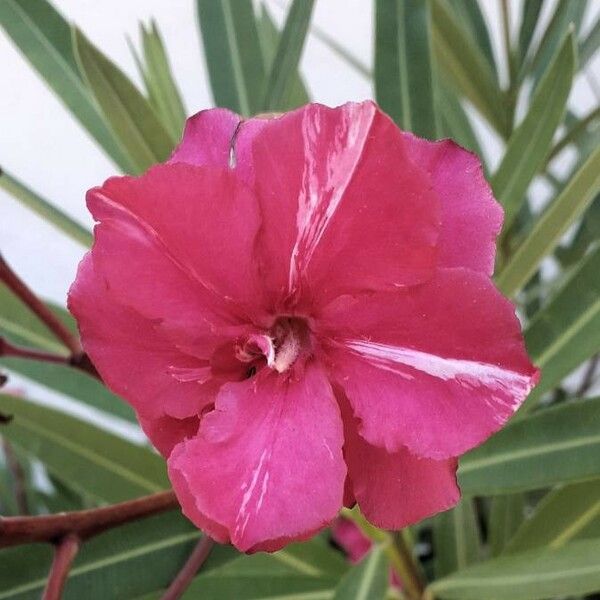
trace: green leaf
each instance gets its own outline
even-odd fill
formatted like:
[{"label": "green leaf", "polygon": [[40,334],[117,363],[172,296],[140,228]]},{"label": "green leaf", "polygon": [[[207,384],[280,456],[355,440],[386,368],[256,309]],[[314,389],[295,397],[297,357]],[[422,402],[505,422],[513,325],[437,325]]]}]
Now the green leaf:
[{"label": "green leaf", "polygon": [[[224,598],[234,598],[238,600],[256,600],[269,598],[303,600],[331,599],[337,579],[348,570],[348,566],[340,553],[318,537],[307,542],[293,544],[273,554],[264,553],[247,556],[243,556],[209,572],[203,566],[201,572],[193,581],[186,591],[184,598],[210,600],[220,600]],[[142,600],[157,600],[162,597],[161,590],[144,596]]]},{"label": "green leaf", "polygon": [[[280,39],[280,33],[264,4],[263,3],[259,21],[258,21],[260,41],[265,64],[270,70]],[[297,68],[293,79],[284,96],[281,107],[282,110],[291,110],[309,102],[310,98],[305,84]]]},{"label": "green leaf", "polygon": [[600,590],[600,563],[597,558],[600,553],[600,539],[574,542],[559,549],[547,549],[535,550],[497,558],[471,567],[432,584],[429,589],[436,598],[463,600],[540,600],[551,598],[581,595]]},{"label": "green leaf", "polygon": [[522,4],[522,13],[519,34],[518,55],[519,53],[519,64],[523,64],[528,52],[536,26],[539,20],[539,15],[545,0],[528,0]]},{"label": "green leaf", "polygon": [[552,252],[568,228],[578,220],[600,190],[600,149],[598,147],[571,179],[559,195],[551,203],[536,222],[534,228],[518,248],[497,278],[497,285],[507,296],[511,297],[521,290],[535,272],[543,258]]},{"label": "green leaf", "polygon": [[376,0],[376,15],[375,90],[377,99],[383,110],[389,113],[401,127],[418,135],[432,139],[436,137],[437,131],[434,96],[434,85],[431,60],[431,19],[429,1],[417,0]]},{"label": "green leaf", "polygon": [[153,20],[147,30],[142,27],[142,38],[146,71],[146,83],[149,95],[156,110],[173,139],[177,140],[181,138],[186,117],[186,111],[181,96],[170,67],[164,44],[156,24]]},{"label": "green leaf", "polygon": [[534,362],[541,370],[541,379],[520,410],[517,417],[532,409],[543,395],[557,385],[574,369],[600,350],[600,279],[597,275],[600,271],[600,247],[596,247],[583,261],[542,310],[538,312],[525,331],[525,339],[529,354]]},{"label": "green leaf", "polygon": [[521,71],[520,76],[522,78],[528,73],[528,69],[532,72],[534,80],[534,90],[536,89],[537,83],[543,75],[570,27],[573,26],[573,30],[577,32],[582,21],[586,6],[586,0],[558,0],[554,13],[542,37],[530,64],[525,64]]},{"label": "green leaf", "polygon": [[489,524],[489,540],[492,556],[497,556],[503,551],[508,542],[512,537],[523,521],[525,512],[525,500],[524,495],[520,493],[492,497]]},{"label": "green leaf", "polygon": [[10,194],[19,202],[37,214],[42,218],[73,239],[86,247],[90,247],[93,239],[91,232],[70,217],[48,201],[38,195],[5,171],[0,168],[0,187]]},{"label": "green leaf", "polygon": [[544,410],[511,423],[484,444],[464,456],[461,461],[458,473],[460,485],[463,493],[471,495],[491,495],[537,489],[564,482],[573,482],[600,476],[600,398],[591,400],[572,402]]},{"label": "green leaf", "polygon": [[314,4],[314,0],[293,0],[276,50],[266,82],[265,93],[263,104],[264,110],[281,110],[289,88],[294,83],[294,74],[298,68],[310,22]]},{"label": "green leaf", "polygon": [[[176,510],[163,514],[132,522],[88,540],[82,547],[70,571],[63,597],[66,600],[103,600],[117,598],[132,598],[167,587],[188,557],[198,540],[200,532]],[[42,595],[51,560],[52,547],[43,545],[27,545],[0,551],[0,600],[38,600]],[[205,574],[240,555],[230,547],[217,545],[201,568]]]},{"label": "green leaf", "polygon": [[69,25],[47,0],[1,0],[0,5],[0,23],[15,44],[40,75],[71,112],[122,170],[128,172],[131,168],[131,164],[114,138],[79,73],[71,44]]},{"label": "green leaf", "polygon": [[167,131],[149,103],[135,86],[119,68],[103,54],[77,29],[73,29],[73,43],[80,70],[114,135],[118,139],[125,150],[134,168],[134,173],[141,173],[155,163],[165,161],[169,156],[176,141]]},{"label": "green leaf", "polygon": [[436,578],[440,578],[448,574],[461,569],[479,560],[480,552],[480,539],[476,513],[472,498],[463,498],[453,509],[439,514],[434,518],[433,541],[435,552],[435,570]]},{"label": "green leaf", "polygon": [[433,44],[437,68],[436,72],[438,76],[451,82],[459,93],[471,102],[481,114],[503,137],[507,137],[510,127],[509,116],[503,101],[504,94],[499,88],[489,64],[479,50],[469,31],[463,27],[444,0],[433,0],[431,5],[433,20]]},{"label": "green leaf", "polygon": [[583,218],[571,243],[566,246],[560,246],[556,249],[555,254],[563,267],[570,267],[581,261],[591,246],[600,240],[600,193],[594,200],[591,205],[586,211]]},{"label": "green leaf", "polygon": [[159,491],[168,487],[163,459],[148,449],[134,444],[85,422],[61,412],[20,398],[0,394],[0,413],[14,416],[8,425],[2,426],[2,433],[18,448],[42,461],[53,475],[77,491],[106,502],[116,502]]},{"label": "green leaf", "polygon": [[544,76],[534,96],[524,119],[509,139],[504,157],[491,181],[492,187],[499,202],[503,205],[505,212],[504,231],[511,226],[525,198],[525,193],[534,176],[544,165],[550,150],[553,136],[564,115],[566,104],[571,87],[575,66],[575,53],[574,38],[571,33],[565,39],[559,51]]},{"label": "green leaf", "polygon": [[250,116],[260,111],[261,107],[265,72],[255,17],[251,0],[197,0],[197,11],[200,29],[213,96],[216,104],[228,108],[245,116]]},{"label": "green leaf", "polygon": [[[8,357],[2,357],[0,363],[10,370],[50,388],[86,405],[94,407],[114,416],[135,422],[134,412],[122,399],[112,393],[97,379],[78,369],[65,365]],[[49,331],[27,307],[3,285],[0,283],[0,334],[16,344],[62,354],[66,354],[65,350]],[[75,321],[66,310],[48,302],[49,307],[71,331],[76,331]]]},{"label": "green leaf", "polygon": [[389,575],[389,564],[383,547],[379,544],[375,544],[367,555],[341,579],[335,590],[334,600],[381,600],[385,598],[388,587]]},{"label": "green leaf", "polygon": [[483,55],[490,65],[491,69],[496,73],[496,65],[488,29],[480,7],[477,1],[474,2],[461,0],[451,0],[452,8],[468,29],[479,47]]},{"label": "green leaf", "polygon": [[596,479],[561,487],[548,493],[537,506],[534,513],[518,530],[506,548],[507,553],[521,552],[533,548],[544,546],[555,548],[560,547],[574,539],[593,521],[600,519],[600,479]]},{"label": "green leaf", "polygon": [[477,136],[465,111],[454,91],[448,86],[443,84],[439,86],[437,97],[437,110],[441,117],[441,129],[442,135],[451,138],[465,148],[477,154],[483,162],[484,161],[483,152],[478,140]]},{"label": "green leaf", "polygon": [[580,68],[581,70],[585,67],[595,54],[600,44],[600,19],[597,19],[593,26],[585,38],[580,44],[579,48]]}]

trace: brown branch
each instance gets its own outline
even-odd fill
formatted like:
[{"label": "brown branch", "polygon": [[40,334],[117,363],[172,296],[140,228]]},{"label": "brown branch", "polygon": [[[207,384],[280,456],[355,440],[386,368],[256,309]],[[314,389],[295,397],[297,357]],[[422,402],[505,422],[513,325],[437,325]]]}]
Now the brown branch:
[{"label": "brown branch", "polygon": [[201,567],[208,557],[214,545],[214,541],[207,535],[203,535],[178,574],[161,598],[161,600],[178,600],[185,591]]},{"label": "brown branch", "polygon": [[177,507],[178,503],[173,491],[169,490],[133,500],[98,508],[50,515],[27,517],[0,517],[0,548],[28,543],[41,542],[56,543],[70,534],[76,535],[81,541],[130,521],[150,516]]},{"label": "brown branch", "polygon": [[29,514],[25,481],[25,474],[23,468],[16,455],[9,441],[5,437],[0,437],[2,444],[2,448],[6,459],[6,463],[12,479],[14,495],[18,511],[22,515]]},{"label": "brown branch", "polygon": [[73,357],[81,356],[82,350],[79,340],[49,308],[45,303],[41,301],[25,283],[11,268],[0,254],[0,280],[4,282],[10,290],[26,304],[40,319],[57,338],[61,340],[71,353]]},{"label": "brown branch", "polygon": [[70,534],[61,539],[56,546],[53,560],[45,589],[41,600],[61,600],[63,589],[67,579],[71,565],[78,552],[80,545],[80,540],[78,536],[74,534]]}]

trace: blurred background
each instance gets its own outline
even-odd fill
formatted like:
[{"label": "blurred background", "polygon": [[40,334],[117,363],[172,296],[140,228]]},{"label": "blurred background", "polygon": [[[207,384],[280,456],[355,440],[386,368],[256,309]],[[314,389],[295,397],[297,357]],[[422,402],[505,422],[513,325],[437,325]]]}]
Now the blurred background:
[{"label": "blurred background", "polygon": [[[0,59],[2,67],[2,84],[0,96],[0,165],[52,201],[82,223],[92,226],[84,201],[85,191],[117,172],[115,167],[23,57],[0,28]],[[127,35],[139,49],[138,23],[155,18],[161,30],[174,73],[189,114],[213,105],[203,53],[198,34],[194,2],[190,0],[102,0],[54,0],[54,5],[67,19],[75,22],[86,35],[141,86],[141,81],[126,40]],[[321,0],[316,3],[312,21],[313,33],[308,36],[300,68],[314,101],[334,106],[349,101],[374,97],[371,81],[350,66],[314,33],[322,30],[371,70],[373,53],[373,3],[362,0]],[[0,244],[7,259],[39,294],[62,304],[82,253],[81,247],[64,236],[57,236],[51,226],[25,208],[0,189]],[[600,57],[598,53],[576,80],[568,105],[577,116],[582,116],[597,104],[600,93]],[[507,78],[507,68],[503,59],[500,2],[482,1],[480,5],[490,30],[492,43],[501,78]],[[480,140],[491,170],[496,166],[503,147],[495,133],[470,110],[470,115],[481,134]],[[289,4],[284,0],[269,0],[265,3],[276,22],[282,24]],[[600,1],[589,2],[582,26],[583,36],[600,13]],[[556,0],[544,2],[537,31],[543,31],[555,8]],[[539,180],[532,189],[531,198],[541,203],[549,198],[551,191]],[[521,9],[521,0],[510,0],[510,11],[515,32]],[[568,152],[552,167],[558,171],[569,166],[571,158]]]}]

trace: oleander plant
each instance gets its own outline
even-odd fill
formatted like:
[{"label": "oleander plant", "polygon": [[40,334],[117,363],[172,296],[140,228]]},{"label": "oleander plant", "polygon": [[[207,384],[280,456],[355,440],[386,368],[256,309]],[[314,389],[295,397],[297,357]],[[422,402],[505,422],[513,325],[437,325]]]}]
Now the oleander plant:
[{"label": "oleander plant", "polygon": [[[19,202],[80,245],[80,264],[63,305],[48,301],[0,254],[0,600],[138,600],[186,598],[248,600],[580,600],[600,598],[600,396],[600,191],[600,95],[584,115],[572,101],[575,82],[587,78],[595,91],[594,62],[600,41],[600,15],[592,0],[493,0],[501,22],[491,24],[480,0],[373,0],[374,56],[366,62],[313,23],[315,0],[289,0],[279,21],[269,1],[195,0],[198,30],[214,106],[185,107],[177,82],[178,74],[156,22],[141,23],[138,40],[127,39],[139,72],[141,88],[49,0],[0,0],[0,23],[6,35],[114,165],[113,176],[80,194],[95,222],[92,232],[4,167],[0,171],[1,202]],[[352,98],[337,108],[322,105],[299,67],[306,42],[312,35],[372,85],[372,99]],[[489,135],[500,143],[500,159],[489,164]],[[541,202],[533,190],[541,181],[552,192]],[[44,388],[68,400],[49,404]],[[4,146],[0,164],[10,164],[9,144]]]}]

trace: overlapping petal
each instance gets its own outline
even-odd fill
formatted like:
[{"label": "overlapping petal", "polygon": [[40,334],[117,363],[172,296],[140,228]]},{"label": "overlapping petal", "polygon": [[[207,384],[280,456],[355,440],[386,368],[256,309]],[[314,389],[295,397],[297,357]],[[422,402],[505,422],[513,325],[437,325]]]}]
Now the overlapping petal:
[{"label": "overlapping petal", "polygon": [[502,426],[520,405],[534,384],[537,375],[526,354],[514,308],[494,287],[486,275],[463,269],[438,270],[435,277],[423,284],[394,292],[340,298],[325,309],[321,319],[322,335],[329,336],[328,353],[332,375],[344,389],[355,413],[361,420],[360,434],[371,443],[394,453],[405,446],[418,455],[438,459],[458,455],[477,445]]},{"label": "overlapping petal", "polygon": [[[109,179],[101,188],[95,188],[88,193],[88,206],[96,220],[100,221],[93,251],[98,257],[98,266],[118,294],[145,314],[159,311],[174,302],[178,304],[177,311],[182,315],[188,311],[196,314],[198,305],[210,306],[214,312],[224,306],[227,311],[247,317],[249,309],[261,305],[260,288],[253,253],[256,235],[260,224],[257,204],[251,192],[229,170],[178,164],[155,166],[140,178],[122,177]],[[127,285],[136,273],[140,280],[136,286]],[[151,318],[164,316],[159,314],[148,314]]]},{"label": "overlapping petal", "polygon": [[241,550],[276,549],[283,546],[291,539],[303,539],[328,524],[341,508],[346,469],[342,454],[343,437],[340,413],[325,373],[316,363],[310,362],[300,380],[264,369],[255,377],[240,383],[227,384],[221,389],[213,411],[203,418],[198,436],[182,443],[174,449],[169,462],[169,474],[187,516],[219,541],[230,541]]},{"label": "overlapping petal", "polygon": [[429,174],[435,191],[440,199],[442,224],[438,242],[438,266],[447,268],[464,267],[491,275],[494,268],[496,238],[501,228],[503,219],[503,211],[499,203],[494,199],[491,188],[485,179],[481,163],[476,155],[462,148],[451,140],[432,142],[417,137],[409,133],[403,133],[411,158]]},{"label": "overlapping petal", "polygon": [[431,186],[428,174],[410,159],[408,145],[393,122],[371,102],[349,104],[333,109],[313,104],[268,122],[254,138],[252,145],[256,192],[261,206],[263,227],[258,238],[263,279],[267,288],[292,299],[304,293],[315,303],[322,303],[341,293],[355,290],[388,289],[417,282],[429,277],[435,264],[439,220],[439,201]]},{"label": "overlapping petal", "polygon": [[149,421],[169,416],[175,419],[197,418],[204,406],[214,401],[215,390],[206,388],[196,379],[183,380],[174,376],[177,371],[204,371],[208,363],[180,351],[154,327],[153,323],[129,308],[119,305],[111,295],[107,284],[94,267],[92,255],[88,254],[80,264],[76,280],[72,286],[69,295],[69,308],[77,319],[84,347],[105,382],[111,390],[125,398],[142,417]]}]

